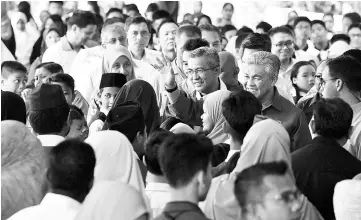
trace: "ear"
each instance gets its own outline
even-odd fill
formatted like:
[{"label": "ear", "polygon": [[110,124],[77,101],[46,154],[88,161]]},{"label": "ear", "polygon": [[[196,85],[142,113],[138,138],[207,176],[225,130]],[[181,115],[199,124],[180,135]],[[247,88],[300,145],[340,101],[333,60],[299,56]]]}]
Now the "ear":
[{"label": "ear", "polygon": [[239,54],[239,50],[241,49],[237,48],[235,50],[236,54]]},{"label": "ear", "polygon": [[353,132],[353,126],[350,126],[347,137],[349,140]]},{"label": "ear", "polygon": [[297,83],[297,78],[292,78],[292,83],[295,84]]},{"label": "ear", "polygon": [[316,134],[315,122],[313,118],[312,118],[310,122],[310,128],[312,133],[315,134]]},{"label": "ear", "polygon": [[240,69],[237,65],[234,70],[234,75],[237,75],[239,73]]},{"label": "ear", "polygon": [[202,170],[198,172],[196,176],[197,180],[197,181],[199,184],[199,186],[201,186],[205,185],[206,180],[205,182],[206,175],[203,170]]},{"label": "ear", "polygon": [[78,26],[74,24],[74,25],[71,26],[71,31],[75,32],[80,28]]},{"label": "ear", "polygon": [[223,132],[227,134],[230,133],[230,127],[227,121],[226,122],[222,124],[222,128]]},{"label": "ear", "polygon": [[341,91],[344,85],[344,83],[341,79],[337,79],[336,82],[336,89],[339,93]]},{"label": "ear", "polygon": [[5,81],[4,78],[1,78],[1,86],[4,86],[5,83],[3,82]]}]

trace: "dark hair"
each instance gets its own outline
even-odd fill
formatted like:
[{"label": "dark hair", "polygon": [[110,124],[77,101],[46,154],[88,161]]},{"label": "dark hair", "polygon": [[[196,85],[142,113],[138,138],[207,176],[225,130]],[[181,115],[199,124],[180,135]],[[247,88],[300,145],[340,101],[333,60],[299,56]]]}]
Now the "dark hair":
[{"label": "dark hair", "polygon": [[201,47],[209,47],[209,45],[208,41],[205,40],[200,38],[194,38],[196,39],[191,39],[187,40],[183,47],[183,50],[186,51],[190,52]]},{"label": "dark hair", "polygon": [[23,13],[25,14],[27,18],[27,22],[29,22],[31,18],[33,18],[31,14],[31,8],[30,4],[26,1],[23,1],[19,3],[17,7],[18,7],[18,11]]},{"label": "dark hair", "polygon": [[313,20],[311,23],[311,27],[316,24],[319,24],[325,28],[323,29],[327,29],[325,23],[321,20]]},{"label": "dark hair", "polygon": [[58,4],[60,4],[62,7],[64,3],[63,1],[49,1],[49,4],[53,3]]},{"label": "dark hair", "polygon": [[325,13],[323,16],[323,18],[327,16],[331,16],[334,21],[334,15],[331,13]]},{"label": "dark hair", "polygon": [[247,33],[254,33],[254,31],[250,28],[246,26],[241,27],[237,32],[237,35],[239,35]]},{"label": "dark hair", "polygon": [[314,66],[311,62],[307,61],[300,61],[296,63],[295,63],[292,68],[290,74],[290,79],[292,84],[295,89],[296,93],[296,103],[301,97],[300,92],[300,88],[295,84],[293,82],[293,78],[297,78],[298,72],[299,74],[299,70],[302,66],[306,66],[311,65],[313,68]]},{"label": "dark hair", "polygon": [[241,45],[241,48],[244,49],[258,49],[262,51],[271,52],[272,45],[270,37],[264,34],[255,33],[251,33],[245,38]]},{"label": "dark hair", "polygon": [[171,18],[169,12],[168,12],[164,10],[159,10],[155,12],[154,12],[152,16],[152,20],[154,21],[158,19],[160,19]]},{"label": "dark hair", "polygon": [[151,28],[150,24],[144,17],[140,16],[137,16],[133,17],[126,18],[128,19],[126,20],[124,28],[125,32],[128,32],[129,28],[132,24],[138,24],[145,23],[147,25],[149,33],[150,31],[151,33]]},{"label": "dark hair", "polygon": [[74,94],[75,83],[73,77],[68,74],[63,73],[59,73],[57,74],[51,75],[50,79],[50,83],[51,82],[63,83],[64,84],[71,89]]},{"label": "dark hair", "polygon": [[198,26],[192,25],[184,25],[186,26],[181,26],[177,31],[177,37],[178,37],[183,34],[186,34],[187,37],[193,37],[197,36],[201,37],[201,31]]},{"label": "dark hair", "polygon": [[361,30],[361,23],[353,23],[353,25],[352,23],[348,29],[348,33],[351,29],[356,28],[357,28]]},{"label": "dark hair", "polygon": [[352,123],[353,115],[353,111],[349,104],[343,100],[339,98],[335,98],[331,99],[322,99],[317,101],[313,109],[314,120],[315,124],[315,133],[316,133],[324,137],[329,138],[339,139],[347,136]]},{"label": "dark hair", "polygon": [[25,66],[19,62],[15,61],[4,61],[1,65],[1,73],[2,77],[7,78],[9,75],[14,73],[15,72],[22,72],[26,74],[27,72],[27,70]]},{"label": "dark hair", "polygon": [[343,17],[344,20],[344,18],[348,18],[350,19],[352,23],[360,23],[361,21],[361,17],[358,13],[354,12],[350,13],[346,13]]},{"label": "dark hair", "polygon": [[356,59],[361,63],[361,50],[357,49],[352,49],[350,50],[349,50],[343,53],[343,55],[350,56]]},{"label": "dark hair", "polygon": [[60,73],[64,73],[62,66],[60,64],[52,62],[45,62],[47,63],[42,63],[38,65],[35,69],[43,68],[50,72],[52,74]]},{"label": "dark hair", "polygon": [[269,189],[264,185],[264,178],[269,175],[285,176],[288,168],[287,164],[283,161],[278,161],[280,162],[260,163],[252,166],[248,168],[237,174],[235,182],[234,193],[239,205],[241,209],[242,215],[246,215],[248,212],[248,205],[254,205],[257,203],[262,202],[253,198],[257,196],[253,194],[257,193],[262,194],[262,198]]},{"label": "dark hair", "polygon": [[213,25],[200,25],[199,28],[201,31],[202,33],[202,31],[211,32],[216,32],[218,34],[219,38],[220,42],[221,41],[222,35],[217,27]]},{"label": "dark hair", "polygon": [[67,22],[68,29],[70,29],[73,25],[77,25],[80,28],[85,28],[89,25],[97,25],[97,21],[95,15],[89,11],[82,11],[78,10],[73,13],[73,14],[69,19]]},{"label": "dark hair", "polygon": [[125,6],[126,10],[129,11],[134,11],[138,13],[139,13],[139,10],[136,4],[128,4],[126,5]]},{"label": "dark hair", "polygon": [[117,8],[111,8],[107,11],[106,16],[107,18],[111,13],[116,12],[117,12],[123,15],[123,18],[122,19],[124,24],[125,20],[125,16],[126,17],[123,13],[122,10],[121,10]]},{"label": "dark hair", "polygon": [[160,147],[158,153],[158,157],[161,168],[170,186],[174,188],[178,188],[187,185],[192,179],[197,172],[202,171],[206,172],[211,161],[213,150],[213,145],[210,139],[192,134],[176,134],[166,140]]},{"label": "dark hair", "polygon": [[293,37],[294,37],[294,35],[293,30],[292,30],[286,26],[284,25],[285,26],[281,26],[273,28],[268,32],[268,35],[270,38],[274,37],[272,36],[278,33],[284,33],[289,35]]},{"label": "dark hair", "polygon": [[175,22],[174,21],[172,18],[167,18],[161,22],[158,28],[156,34],[158,38],[159,36],[159,32],[161,28],[164,24],[171,23],[175,24],[178,28],[180,26]]},{"label": "dark hair", "polygon": [[188,20],[183,20],[183,21],[179,23],[179,26],[189,25],[193,25],[193,22],[192,22]]},{"label": "dark hair", "polygon": [[242,90],[238,92],[233,92],[227,99],[223,101],[222,108],[222,113],[225,119],[228,123],[237,133],[239,138],[242,139],[246,134],[251,127],[252,127],[255,115],[261,114],[262,106],[259,101],[254,95],[247,91]]},{"label": "dark hair", "polygon": [[159,8],[157,4],[155,3],[150,3],[147,7],[146,12],[155,12],[159,10]]},{"label": "dark hair", "polygon": [[248,35],[249,37],[249,33],[245,33],[238,35],[236,39],[235,46],[236,49],[239,49],[246,38]]},{"label": "dark hair", "polygon": [[302,22],[306,22],[307,23],[311,26],[312,26],[312,24],[309,18],[302,16],[300,17],[298,17],[295,19],[293,27],[295,28],[296,27],[298,23]]},{"label": "dark hair", "polygon": [[232,7],[232,11],[234,11],[234,7],[233,4],[229,3],[225,3],[223,6],[223,10],[227,5],[230,5]]},{"label": "dark hair", "polygon": [[346,85],[350,92],[360,92],[361,88],[361,63],[357,60],[354,58],[350,56],[341,55],[341,56],[334,58],[327,62],[327,66],[329,69],[329,73],[332,78],[338,78],[342,80]]},{"label": "dark hair", "polygon": [[161,144],[168,138],[174,135],[172,132],[168,131],[162,129],[162,131],[157,131],[153,132],[147,140],[145,144],[145,160],[147,168],[149,172],[155,175],[159,175],[159,176],[163,175],[163,173],[160,167],[158,160],[158,148],[159,150]]},{"label": "dark hair", "polygon": [[70,105],[69,117],[70,121],[77,120],[81,120],[85,119],[84,116],[84,114],[81,109],[80,109],[74,105]]},{"label": "dark hair", "polygon": [[351,39],[350,38],[348,35],[344,34],[335,34],[335,36],[334,34],[330,40],[331,44],[332,44],[338,41],[343,41],[347,43],[348,44],[350,44]]},{"label": "dark hair", "polygon": [[256,29],[262,29],[266,34],[271,28],[272,30],[272,27],[269,23],[262,21],[256,26]]},{"label": "dark hair", "polygon": [[198,26],[200,22],[200,20],[203,18],[205,18],[210,22],[208,23],[212,24],[212,21],[210,17],[206,15],[203,15],[199,17],[197,21],[196,26]]},{"label": "dark hair", "polygon": [[125,23],[125,20],[117,17],[112,17],[114,18],[110,18],[106,19],[102,27],[102,29],[103,29],[116,23]]},{"label": "dark hair", "polygon": [[97,1],[89,1],[87,2],[92,8],[93,6],[93,9],[96,15],[100,15],[100,7],[98,5]]},{"label": "dark hair", "polygon": [[235,26],[228,24],[226,26],[225,24],[222,28],[221,26],[221,34],[224,35],[225,35],[226,32],[233,30],[237,31],[237,28]]},{"label": "dark hair", "polygon": [[36,133],[40,135],[58,133],[60,133],[66,124],[67,122],[68,116],[70,109],[69,105],[63,105],[57,107],[40,110],[32,111],[29,112],[29,121],[31,126]]},{"label": "dark hair", "polygon": [[96,157],[93,148],[87,143],[75,139],[71,139],[62,142],[56,146],[51,148],[49,155],[47,175],[47,178],[51,189],[60,190],[67,192],[76,197],[85,196],[90,191],[94,177],[94,170],[96,163]]}]

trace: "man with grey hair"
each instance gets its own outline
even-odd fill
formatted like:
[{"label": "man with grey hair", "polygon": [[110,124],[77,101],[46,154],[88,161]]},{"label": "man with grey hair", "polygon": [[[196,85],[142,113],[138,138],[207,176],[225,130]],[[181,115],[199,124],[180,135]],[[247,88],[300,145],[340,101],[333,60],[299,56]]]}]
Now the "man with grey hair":
[{"label": "man with grey hair", "polygon": [[190,53],[189,57],[188,66],[186,73],[190,78],[195,90],[190,95],[178,89],[174,74],[173,69],[168,73],[165,73],[163,77],[166,92],[170,102],[168,106],[171,114],[186,123],[197,126],[202,125],[201,115],[203,114],[203,102],[207,95],[218,90],[227,90],[226,86],[219,77],[221,72],[220,67],[220,61],[218,53],[214,48],[204,47],[200,47]]},{"label": "man with grey hair", "polygon": [[246,65],[244,77],[244,88],[258,98],[262,105],[262,114],[281,123],[289,133],[291,141],[291,152],[303,147],[311,141],[311,136],[308,127],[307,121],[304,113],[289,101],[280,95],[275,85],[278,79],[278,74],[281,64],[279,58],[275,55],[269,52],[260,51],[252,54],[246,62]]}]

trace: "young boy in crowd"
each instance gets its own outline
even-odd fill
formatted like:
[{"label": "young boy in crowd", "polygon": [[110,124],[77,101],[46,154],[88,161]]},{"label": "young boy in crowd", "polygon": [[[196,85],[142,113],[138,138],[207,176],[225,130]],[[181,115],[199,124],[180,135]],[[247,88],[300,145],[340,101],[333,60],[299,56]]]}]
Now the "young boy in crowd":
[{"label": "young boy in crowd", "polygon": [[18,62],[14,61],[4,61],[1,65],[1,89],[2,91],[6,91],[14,93],[20,96],[25,87],[27,80],[27,70],[24,65]]},{"label": "young boy in crowd", "polygon": [[101,79],[98,96],[100,97],[100,105],[98,110],[96,114],[90,116],[91,118],[89,124],[90,129],[90,133],[96,132],[102,130],[103,126],[104,126],[104,122],[114,102],[115,98],[119,91],[121,87],[125,84],[126,80],[126,79],[125,75],[116,73],[105,73],[107,74],[103,74]]},{"label": "young boy in crowd", "polygon": [[195,219],[200,220],[207,219],[204,214],[198,206],[198,202],[205,199],[209,189],[212,180],[211,169],[211,159],[213,151],[213,145],[210,139],[190,134],[176,134],[170,138],[167,138],[165,142],[160,146],[158,153],[159,162],[165,177],[170,187],[171,200],[165,207],[162,214],[156,218],[156,220],[171,219],[175,219],[180,220],[184,219],[191,220]]},{"label": "young boy in crowd", "polygon": [[89,133],[89,128],[86,122],[83,112],[77,107],[73,105],[70,105],[69,119],[70,130],[66,138],[74,138],[83,141],[88,137]]},{"label": "young boy in crowd", "polygon": [[49,77],[54,74],[60,73],[64,73],[63,68],[59,64],[52,62],[48,62],[38,65],[35,69],[35,73],[33,83],[35,87],[41,83],[48,83],[49,81]]}]

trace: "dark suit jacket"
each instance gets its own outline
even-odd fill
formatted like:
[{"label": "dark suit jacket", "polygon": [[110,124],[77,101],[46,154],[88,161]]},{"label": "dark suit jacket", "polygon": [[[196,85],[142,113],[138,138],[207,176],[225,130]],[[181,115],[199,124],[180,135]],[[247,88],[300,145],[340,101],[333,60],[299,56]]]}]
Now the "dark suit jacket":
[{"label": "dark suit jacket", "polygon": [[303,148],[292,153],[292,166],[295,176],[297,186],[309,200],[319,211],[324,218],[325,219],[335,219],[333,208],[333,194],[335,185],[340,181],[347,179],[351,179],[357,174],[361,173],[361,162],[341,146],[333,139],[321,137],[317,137],[312,140],[310,144]]},{"label": "dark suit jacket", "polygon": [[198,206],[197,204],[189,203],[191,202],[187,202],[183,201],[185,202],[169,202],[164,209],[162,214],[154,219],[155,220],[207,220],[206,216],[204,214]]}]

